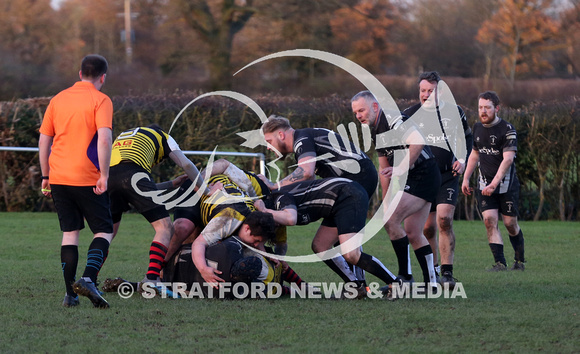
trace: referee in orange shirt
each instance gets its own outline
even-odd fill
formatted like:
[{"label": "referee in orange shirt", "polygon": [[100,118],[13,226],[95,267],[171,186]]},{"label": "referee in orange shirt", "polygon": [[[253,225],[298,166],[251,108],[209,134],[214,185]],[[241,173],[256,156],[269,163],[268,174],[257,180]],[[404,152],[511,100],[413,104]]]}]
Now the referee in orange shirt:
[{"label": "referee in orange shirt", "polygon": [[[107,256],[110,242],[113,236],[113,225],[107,191],[112,144],[112,127],[113,105],[109,97],[100,91],[105,81],[108,64],[105,58],[99,55],[89,55],[82,59],[79,82],[64,90],[51,99],[40,128],[39,149],[39,157],[42,174],[42,191],[45,196],[53,197],[63,235],[61,246],[61,259],[66,291],[62,306],[71,307],[79,305],[78,295],[86,296],[96,308],[106,308],[110,306],[95,287],[97,276]],[[80,230],[84,228],[84,219],[94,234],[93,240],[89,247],[86,266],[82,278],[75,282],[78,259],[78,243]]]}]

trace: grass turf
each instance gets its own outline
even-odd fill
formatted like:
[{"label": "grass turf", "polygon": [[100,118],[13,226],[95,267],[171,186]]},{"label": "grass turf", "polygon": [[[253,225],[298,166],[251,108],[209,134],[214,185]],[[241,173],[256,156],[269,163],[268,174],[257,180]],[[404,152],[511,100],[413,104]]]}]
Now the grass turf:
[{"label": "grass turf", "polygon": [[[280,299],[276,300],[148,299],[135,295],[125,300],[114,293],[105,295],[112,307],[108,310],[94,309],[87,298],[81,298],[81,306],[68,309],[61,306],[64,288],[60,267],[60,234],[56,213],[0,213],[0,233],[3,241],[0,250],[0,322],[0,352],[249,352],[273,350],[284,352],[527,352],[534,351],[557,352],[577,352],[580,347],[579,295],[580,229],[577,223],[545,222],[521,222],[526,244],[526,272],[489,273],[484,270],[493,263],[482,222],[455,221],[457,240],[454,274],[463,285],[467,298],[443,299],[405,299],[392,302],[381,300]],[[148,264],[148,250],[153,234],[152,227],[139,215],[129,214],[124,216],[119,234],[113,242],[100,278],[121,276],[131,280],[141,280]],[[386,266],[396,273],[396,258],[384,231],[364,245],[365,251],[381,259]],[[305,281],[338,282],[339,278],[322,263],[290,264]],[[289,228],[289,248],[292,255],[307,254],[317,225]],[[79,275],[84,268],[87,247],[91,239],[90,231],[82,230],[79,250]],[[504,237],[506,258],[510,260],[514,254],[501,224]],[[420,268],[412,254],[415,277],[420,278]],[[366,275],[370,282],[379,281],[371,275]]]}]

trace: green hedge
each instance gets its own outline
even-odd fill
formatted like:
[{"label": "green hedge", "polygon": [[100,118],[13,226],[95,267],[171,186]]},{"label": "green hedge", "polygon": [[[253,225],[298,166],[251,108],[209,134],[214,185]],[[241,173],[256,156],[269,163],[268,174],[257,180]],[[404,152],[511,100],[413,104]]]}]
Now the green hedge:
[{"label": "green hedge", "polygon": [[[577,156],[579,131],[574,139],[572,135],[578,128],[580,105],[578,98],[557,102],[535,103],[518,109],[502,108],[501,116],[516,126],[519,134],[519,147],[517,165],[522,187],[520,213],[523,218],[530,219],[536,214],[541,201],[539,190],[541,179],[538,173],[538,162],[548,165],[548,171],[544,177],[544,197],[540,219],[562,219],[559,205],[560,191],[564,191],[565,219],[576,219],[580,194],[578,160]],[[213,150],[217,145],[219,150],[251,152],[263,152],[269,159],[274,156],[263,148],[252,151],[239,145],[244,141],[236,133],[260,128],[261,124],[258,117],[248,108],[236,100],[224,97],[207,97],[196,102],[184,111],[171,133],[183,150]],[[0,166],[0,211],[40,211],[53,209],[52,203],[41,196],[38,154],[25,152],[0,152],[2,159]],[[295,128],[312,127],[322,127],[334,129],[340,124],[347,124],[353,120],[348,97],[334,95],[323,98],[308,98],[292,96],[269,96],[253,97],[267,115],[276,114],[288,117]],[[157,123],[165,130],[169,130],[177,114],[200,93],[179,91],[171,94],[113,97],[114,111],[114,136],[128,128]],[[38,132],[49,98],[37,98],[0,103],[0,146],[13,146],[36,147],[38,143]],[[456,217],[460,219],[477,217],[473,199],[461,197]],[[160,181],[169,179],[181,172],[170,162],[165,162],[154,170],[155,178]],[[257,161],[246,158],[233,158],[234,162],[248,169],[256,169]],[[477,110],[464,106],[471,125],[477,120]],[[401,110],[417,102],[409,101],[397,101]],[[194,156],[193,160],[201,167],[207,158]],[[538,152],[537,141],[544,139],[545,149]],[[289,158],[284,161],[285,170],[295,162]],[[377,206],[378,193],[372,205]],[[570,148],[573,153],[566,157],[566,153]]]}]

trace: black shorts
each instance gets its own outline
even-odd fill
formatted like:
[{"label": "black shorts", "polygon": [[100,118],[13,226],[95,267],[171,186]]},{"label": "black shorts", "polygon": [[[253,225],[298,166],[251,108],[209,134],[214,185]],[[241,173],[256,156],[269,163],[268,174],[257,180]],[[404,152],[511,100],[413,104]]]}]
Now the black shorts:
[{"label": "black shorts", "polygon": [[91,230],[94,234],[99,233],[113,233],[113,223],[111,215],[109,197],[107,193],[100,195],[95,194],[92,186],[72,186],[51,184],[52,195],[59,220],[61,231],[65,232],[69,232],[83,229],[85,218]]},{"label": "black shorts", "polygon": [[[198,201],[195,205],[188,207],[175,207],[173,210],[174,221],[178,219],[183,218],[190,220],[194,225],[202,227],[201,206],[201,201]],[[190,179],[186,179],[186,181],[181,185],[177,194],[179,196],[183,196],[193,183]],[[192,195],[188,196],[187,199],[194,197],[193,193]]]},{"label": "black shorts", "polygon": [[481,194],[481,190],[478,189],[476,194],[480,212],[497,209],[503,215],[517,217],[518,215],[519,189],[519,183],[514,183],[507,193],[499,194],[500,193],[495,193],[490,196],[484,196]]},{"label": "black shorts", "polygon": [[368,208],[369,199],[365,190],[360,184],[355,182],[346,184],[341,190],[331,210],[331,215],[323,220],[322,225],[329,227],[337,227],[339,235],[359,232],[365,226]]},{"label": "black shorts", "polygon": [[340,176],[346,178],[347,178],[359,183],[363,187],[366,192],[369,199],[372,197],[378,185],[378,174],[376,168],[373,163],[371,159],[365,159],[360,162],[361,171],[357,175]]},{"label": "black shorts", "polygon": [[200,203],[197,203],[196,205],[189,207],[175,207],[173,213],[174,217],[174,221],[181,218],[187,219],[191,221],[194,225],[202,227],[202,221]]},{"label": "black shorts", "polygon": [[150,174],[143,168],[131,162],[116,165],[110,168],[109,187],[109,195],[111,199],[111,211],[115,224],[121,220],[122,213],[129,210],[133,207],[147,219],[150,223],[170,216],[164,205],[159,205],[150,198],[141,195],[136,192],[132,186],[131,179],[135,173],[145,173],[148,178],[140,179],[137,183],[137,187],[142,191],[156,191],[157,187]]},{"label": "black shorts", "polygon": [[437,195],[435,203],[432,203],[430,212],[435,212],[437,205],[442,204],[447,204],[455,206],[457,202],[459,189],[459,176],[454,176],[452,171],[448,171],[441,174],[441,178],[442,182]]},{"label": "black shorts", "polygon": [[412,195],[413,195],[433,204],[436,200],[441,184],[441,176],[438,168],[435,159],[428,159],[409,171],[404,191]]}]

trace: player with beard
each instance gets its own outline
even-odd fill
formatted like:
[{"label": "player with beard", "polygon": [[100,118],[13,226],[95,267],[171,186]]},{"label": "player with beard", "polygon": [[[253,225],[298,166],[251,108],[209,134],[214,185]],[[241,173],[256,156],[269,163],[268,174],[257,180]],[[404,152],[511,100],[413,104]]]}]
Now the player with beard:
[{"label": "player with beard", "polygon": [[[359,183],[366,190],[369,201],[375,191],[378,183],[378,175],[372,160],[354,144],[350,141],[342,138],[344,134],[338,134],[327,129],[317,128],[294,129],[287,118],[271,115],[262,127],[265,140],[271,147],[284,156],[293,153],[298,166],[293,172],[278,182],[274,183],[264,178],[271,190],[301,181],[311,180],[318,176],[322,178],[335,177],[342,177]],[[336,257],[325,262],[331,269],[342,277],[356,278],[364,285],[365,281],[364,271],[345,261],[343,257]],[[324,238],[338,236],[336,228],[331,219],[324,219],[322,226],[318,230],[317,235]],[[320,252],[326,249],[318,249],[318,243],[313,243],[313,252]]]},{"label": "player with beard", "polygon": [[500,99],[494,91],[488,91],[479,95],[478,108],[480,122],[475,123],[473,127],[474,142],[463,179],[462,190],[464,194],[471,195],[473,189],[469,185],[469,180],[477,165],[479,165],[479,174],[477,194],[479,206],[483,216],[490,248],[496,262],[488,271],[503,271],[507,269],[507,263],[504,256],[503,241],[498,226],[499,213],[501,213],[504,224],[508,232],[511,245],[515,252],[513,265],[510,270],[524,271],[524,237],[517,220],[519,195],[519,183],[516,173],[515,161],[517,148],[517,134],[515,128],[497,115],[500,107]]}]

